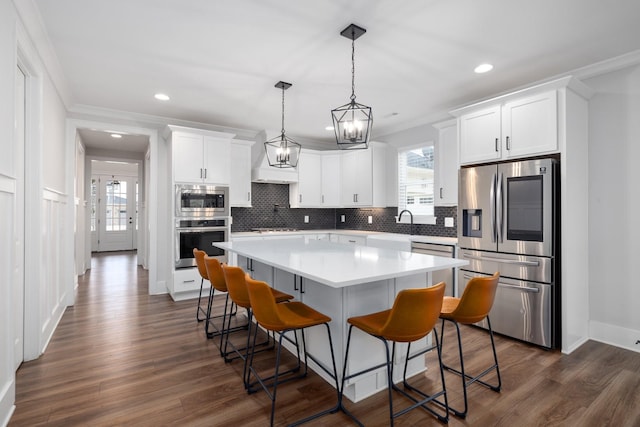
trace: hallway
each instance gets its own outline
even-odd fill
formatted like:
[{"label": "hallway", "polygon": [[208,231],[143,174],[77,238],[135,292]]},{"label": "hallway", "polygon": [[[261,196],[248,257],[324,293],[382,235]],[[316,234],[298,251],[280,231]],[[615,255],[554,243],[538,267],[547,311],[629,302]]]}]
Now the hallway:
[{"label": "hallway", "polygon": [[[148,296],[147,272],[136,265],[136,252],[94,254],[91,270],[79,278],[77,303],[67,309],[44,355],[37,360],[24,363],[17,373],[16,410],[8,426],[102,426],[111,425],[160,426],[164,425],[223,426],[268,426],[269,400],[263,392],[247,395],[242,386],[240,361],[224,364],[215,342],[205,338],[202,324],[195,320],[195,300],[173,302],[168,295]],[[496,340],[503,380],[503,391],[498,394],[476,385],[469,387],[470,413],[465,421],[451,417],[450,426],[629,426],[640,426],[640,354],[590,341],[568,357],[498,336]],[[281,426],[330,405],[335,397],[333,389],[312,372],[307,379],[286,384],[279,390],[276,423]],[[387,393],[379,393],[356,404],[346,403],[366,426],[388,425]],[[486,333],[477,329],[464,327],[465,353],[470,356],[466,369],[474,370],[488,358]],[[442,425],[422,411],[413,411],[397,420],[396,426],[437,426]],[[450,402],[460,403],[461,391],[458,378],[446,375]],[[334,426],[350,425],[341,414],[321,418],[313,425]],[[455,351],[452,329],[447,329],[444,353],[450,360]],[[429,387],[436,372],[430,369],[418,384]],[[398,395],[393,399],[398,408],[406,404]],[[432,367],[436,356],[428,354],[427,363]],[[272,352],[260,353],[271,364]]]}]

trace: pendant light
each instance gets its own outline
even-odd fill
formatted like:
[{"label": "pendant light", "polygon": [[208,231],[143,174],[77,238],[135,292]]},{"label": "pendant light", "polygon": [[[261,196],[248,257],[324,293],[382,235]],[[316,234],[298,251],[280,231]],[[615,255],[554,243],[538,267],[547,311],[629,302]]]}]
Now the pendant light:
[{"label": "pendant light", "polygon": [[352,92],[349,103],[332,110],[332,116],[337,144],[340,149],[350,150],[351,149],[367,149],[373,122],[372,111],[370,107],[356,102],[355,87],[355,40],[365,33],[366,30],[352,23],[339,34],[352,40]]},{"label": "pendant light", "polygon": [[291,87],[291,83],[280,81],[274,87],[282,89],[282,124],[281,133],[279,136],[269,140],[264,143],[267,158],[270,166],[280,168],[294,168],[297,166],[301,148],[301,145],[289,138],[285,135],[284,118],[284,91]]}]

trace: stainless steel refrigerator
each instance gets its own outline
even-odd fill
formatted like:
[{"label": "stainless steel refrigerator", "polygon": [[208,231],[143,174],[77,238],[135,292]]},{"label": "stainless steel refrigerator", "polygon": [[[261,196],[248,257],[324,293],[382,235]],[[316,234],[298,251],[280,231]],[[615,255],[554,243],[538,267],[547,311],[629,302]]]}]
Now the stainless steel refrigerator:
[{"label": "stainless steel refrigerator", "polygon": [[[470,264],[459,270],[458,283],[460,296],[471,277],[490,275],[499,270],[501,276],[494,304],[490,316],[494,331],[515,338],[549,348],[556,347],[556,308],[558,297],[556,275],[558,268],[557,212],[558,200],[557,181],[558,161],[552,158],[546,158],[461,168],[459,181],[458,230],[459,257],[468,260]],[[486,321],[478,324],[486,328]]]}]

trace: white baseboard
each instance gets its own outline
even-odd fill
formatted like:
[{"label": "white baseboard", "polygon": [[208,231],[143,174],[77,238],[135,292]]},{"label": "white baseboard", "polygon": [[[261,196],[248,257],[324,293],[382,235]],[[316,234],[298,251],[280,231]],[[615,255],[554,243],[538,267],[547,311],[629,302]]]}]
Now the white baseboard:
[{"label": "white baseboard", "polygon": [[15,410],[15,376],[9,381],[7,381],[0,391],[0,426],[5,427],[7,426],[11,417]]},{"label": "white baseboard", "polygon": [[634,351],[640,352],[640,343],[637,342],[640,340],[640,331],[595,321],[590,321],[589,326],[589,337],[593,340]]}]

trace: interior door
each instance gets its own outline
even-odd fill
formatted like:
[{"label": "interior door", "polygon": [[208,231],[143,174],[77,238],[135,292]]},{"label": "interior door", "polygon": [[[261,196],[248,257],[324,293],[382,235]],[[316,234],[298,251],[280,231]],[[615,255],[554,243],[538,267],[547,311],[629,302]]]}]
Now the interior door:
[{"label": "interior door", "polygon": [[25,153],[26,97],[26,76],[19,66],[16,67],[15,90],[15,136],[14,145],[16,186],[14,228],[15,249],[14,254],[13,291],[14,323],[14,368],[18,369],[24,358],[24,290],[25,285],[24,276],[24,234],[25,230],[24,211],[24,177]]},{"label": "interior door", "polygon": [[136,248],[137,212],[137,177],[113,176],[101,176],[93,180],[97,190],[96,205],[97,220],[96,224],[97,240],[95,250],[99,252],[106,251],[132,250]]}]

